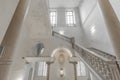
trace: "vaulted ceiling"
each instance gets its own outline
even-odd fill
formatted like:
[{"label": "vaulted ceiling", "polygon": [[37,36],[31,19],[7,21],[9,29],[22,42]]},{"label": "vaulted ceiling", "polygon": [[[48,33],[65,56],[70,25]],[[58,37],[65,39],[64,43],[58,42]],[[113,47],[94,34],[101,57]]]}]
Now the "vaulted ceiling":
[{"label": "vaulted ceiling", "polygon": [[63,7],[71,8],[76,7],[79,5],[82,0],[49,0],[49,4],[50,8],[54,8]]}]

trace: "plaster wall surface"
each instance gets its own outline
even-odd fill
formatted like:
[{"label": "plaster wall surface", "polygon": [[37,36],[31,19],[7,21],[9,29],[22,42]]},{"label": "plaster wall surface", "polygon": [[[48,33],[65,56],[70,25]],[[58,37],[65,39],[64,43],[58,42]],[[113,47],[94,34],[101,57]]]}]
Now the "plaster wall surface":
[{"label": "plaster wall surface", "polygon": [[9,25],[11,21],[17,6],[19,2],[19,0],[1,0],[0,3],[0,45],[5,35]]},{"label": "plaster wall surface", "polygon": [[[108,31],[106,27],[107,27],[107,23],[104,21],[104,17],[99,6],[98,2],[96,0],[89,2],[90,1],[85,0],[85,2],[84,0],[82,4],[81,2],[80,11],[80,12],[82,23],[84,30],[87,40],[88,45],[86,46],[89,48],[95,48],[102,51],[106,52],[110,54],[115,55],[114,52],[112,44],[109,36]],[[94,2],[93,5],[91,2]],[[83,17],[85,18],[82,18]]]},{"label": "plaster wall surface", "polygon": [[[55,9],[57,12],[57,26],[53,27],[53,31],[59,32],[57,33],[63,32],[63,36],[64,35],[68,37],[74,37],[75,39],[76,44],[84,45],[85,40],[84,36],[85,38],[83,28],[81,26],[79,13],[79,9],[76,7],[72,8],[68,8],[60,7],[59,8],[55,8]],[[74,26],[67,26],[66,23],[66,18],[65,11],[68,9],[73,9],[75,13],[75,17],[76,23]]]},{"label": "plaster wall surface", "polygon": [[[16,11],[13,20],[12,18],[12,23],[11,23],[3,41],[2,44],[6,46],[5,50],[4,51],[3,55],[1,59],[9,59],[13,61],[11,65],[9,66],[9,70],[7,70],[8,75],[5,75],[3,78],[4,78],[7,76],[7,79],[2,79],[5,80],[11,80],[28,79],[26,78],[25,77],[25,73],[27,73],[26,70],[29,71],[25,68],[31,68],[24,62],[26,61],[22,58],[25,57],[30,56],[34,56],[33,47],[34,49],[35,44],[40,42],[44,43],[45,48],[44,52],[39,56],[49,56],[52,54],[53,50],[57,48],[58,47],[66,47],[70,49],[72,51],[71,45],[63,40],[60,40],[62,39],[52,37],[51,29],[50,24],[48,18],[49,17],[48,12],[48,7],[45,0],[35,0],[37,1],[31,0],[21,0],[19,5]],[[5,70],[8,68],[1,68]]]},{"label": "plaster wall surface", "polygon": [[119,8],[120,4],[120,0],[109,0],[110,4],[111,2],[112,8],[113,8],[115,12],[117,17],[118,17],[120,23],[120,9]]}]

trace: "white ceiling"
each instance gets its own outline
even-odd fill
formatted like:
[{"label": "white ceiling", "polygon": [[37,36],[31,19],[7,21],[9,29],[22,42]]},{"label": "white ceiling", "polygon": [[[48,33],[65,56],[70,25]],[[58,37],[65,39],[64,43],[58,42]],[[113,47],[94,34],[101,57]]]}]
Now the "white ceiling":
[{"label": "white ceiling", "polygon": [[49,4],[50,8],[54,8],[63,7],[71,8],[76,7],[79,5],[80,1],[83,1],[81,0],[49,0]]}]

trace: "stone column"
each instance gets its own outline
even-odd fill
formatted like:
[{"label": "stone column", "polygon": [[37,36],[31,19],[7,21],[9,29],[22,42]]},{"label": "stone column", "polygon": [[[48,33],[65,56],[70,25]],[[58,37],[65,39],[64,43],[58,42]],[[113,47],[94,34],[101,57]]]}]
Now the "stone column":
[{"label": "stone column", "polygon": [[107,24],[108,33],[109,33],[111,40],[112,44],[114,48],[115,53],[117,58],[120,59],[120,23],[111,5],[109,1],[110,0],[98,0],[98,2],[102,11],[105,21]]},{"label": "stone column", "polygon": [[46,64],[48,65],[47,70],[47,80],[49,80],[49,79],[50,67],[51,62],[47,62]]},{"label": "stone column", "polygon": [[77,63],[78,62],[69,62],[73,64],[74,68],[74,72],[75,80],[77,80],[77,65],[76,67]]}]

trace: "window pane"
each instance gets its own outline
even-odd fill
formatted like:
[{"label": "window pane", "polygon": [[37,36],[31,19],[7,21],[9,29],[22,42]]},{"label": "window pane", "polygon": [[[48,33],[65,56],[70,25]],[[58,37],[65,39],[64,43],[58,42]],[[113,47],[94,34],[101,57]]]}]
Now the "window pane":
[{"label": "window pane", "polygon": [[42,63],[40,61],[38,71],[38,76],[41,76],[42,74]]},{"label": "window pane", "polygon": [[57,24],[57,12],[55,11],[50,11],[50,20],[51,26],[56,26]]},{"label": "window pane", "polygon": [[47,76],[47,66],[46,62],[39,62],[38,65],[39,63],[38,68],[38,76]]},{"label": "window pane", "polygon": [[66,22],[67,26],[74,26],[76,24],[75,19],[74,11],[72,10],[68,10],[70,11],[66,11]]}]

